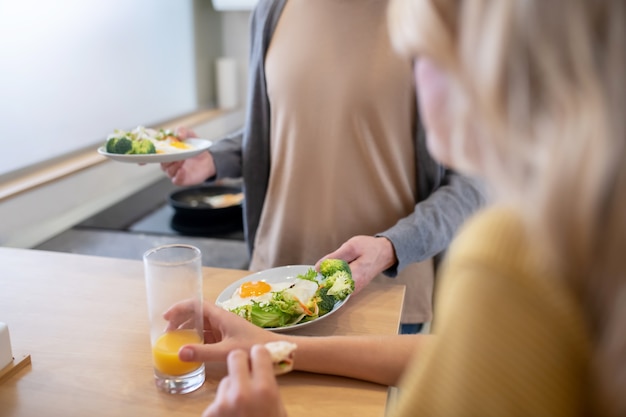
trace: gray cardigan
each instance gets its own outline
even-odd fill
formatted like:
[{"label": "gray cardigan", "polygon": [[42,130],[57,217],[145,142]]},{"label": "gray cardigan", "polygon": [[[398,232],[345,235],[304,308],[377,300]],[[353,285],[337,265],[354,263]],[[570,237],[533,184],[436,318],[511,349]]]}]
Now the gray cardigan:
[{"label": "gray cardigan", "polygon": [[[264,59],[274,30],[287,0],[260,0],[251,18],[251,40],[249,86],[246,121],[242,129],[216,142],[210,149],[214,157],[217,172],[216,178],[243,177],[244,189],[244,230],[250,253],[252,252],[268,185],[270,168],[270,107],[266,89]],[[459,175],[435,162],[428,153],[423,129],[418,122],[415,138],[417,194],[422,200],[416,203],[414,212],[399,221],[392,227],[376,235],[388,238],[392,242],[399,262],[384,273],[389,276],[394,276],[408,264],[424,260],[444,252],[460,225],[485,202],[484,190],[478,181]]]}]

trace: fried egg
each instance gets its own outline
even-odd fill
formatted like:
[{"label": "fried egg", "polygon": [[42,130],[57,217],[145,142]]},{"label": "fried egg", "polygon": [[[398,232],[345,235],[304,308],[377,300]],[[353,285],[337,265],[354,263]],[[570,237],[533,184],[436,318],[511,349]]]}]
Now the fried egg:
[{"label": "fried egg", "polygon": [[168,137],[167,136],[164,140],[149,139],[154,143],[157,153],[168,153],[184,151],[189,150],[194,148],[186,143],[182,141]]},{"label": "fried egg", "polygon": [[244,197],[243,193],[239,193],[235,194],[229,193],[231,194],[223,194],[211,196],[204,197],[202,200],[209,205],[214,208],[223,208],[236,205],[241,204]]},{"label": "fried egg", "polygon": [[221,306],[225,309],[230,310],[243,305],[252,304],[252,301],[261,302],[271,300],[273,293],[285,290],[300,300],[301,302],[306,304],[315,294],[318,288],[318,284],[312,281],[296,278],[295,279],[270,283],[266,281],[252,281],[243,283],[232,295],[231,298],[221,303]]}]

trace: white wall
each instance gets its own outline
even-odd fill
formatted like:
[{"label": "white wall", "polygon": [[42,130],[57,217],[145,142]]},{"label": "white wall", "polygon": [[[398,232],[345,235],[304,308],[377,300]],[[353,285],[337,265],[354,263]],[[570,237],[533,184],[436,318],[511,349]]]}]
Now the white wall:
[{"label": "white wall", "polygon": [[224,11],[233,10],[252,10],[255,6],[259,0],[212,0],[213,6],[216,10]]},{"label": "white wall", "polygon": [[4,140],[10,139],[9,146],[4,146],[0,156],[0,175],[80,149],[103,138],[115,129],[129,129],[139,124],[154,124],[197,110],[193,0],[112,0],[100,1],[66,0],[44,1],[38,0],[0,1],[0,127]]},{"label": "white wall", "polygon": [[230,12],[221,12],[222,20],[222,48],[224,56],[235,59],[237,63],[238,78],[241,86],[239,90],[239,103],[245,103],[247,94],[249,54],[249,42],[250,32],[249,28],[250,12],[242,11],[232,11]]}]

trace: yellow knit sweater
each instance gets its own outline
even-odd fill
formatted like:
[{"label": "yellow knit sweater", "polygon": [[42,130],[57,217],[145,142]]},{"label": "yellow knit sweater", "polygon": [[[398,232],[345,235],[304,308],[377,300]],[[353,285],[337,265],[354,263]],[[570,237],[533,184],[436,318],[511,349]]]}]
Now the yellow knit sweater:
[{"label": "yellow knit sweater", "polygon": [[562,280],[550,273],[536,245],[528,235],[519,217],[513,211],[502,208],[491,208],[478,214],[468,222],[450,248],[447,260],[442,269],[441,284],[436,298],[434,332],[437,336],[434,341],[409,367],[400,387],[400,401],[392,416],[462,417],[467,416],[493,417],[533,416],[579,416],[587,414],[590,402],[588,369],[590,360],[589,337],[584,326],[581,309]]}]

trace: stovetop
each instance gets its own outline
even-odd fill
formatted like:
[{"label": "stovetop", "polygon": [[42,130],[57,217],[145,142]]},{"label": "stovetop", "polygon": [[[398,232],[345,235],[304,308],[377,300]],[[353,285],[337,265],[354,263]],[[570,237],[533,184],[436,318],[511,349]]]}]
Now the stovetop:
[{"label": "stovetop", "polygon": [[140,192],[106,209],[64,232],[39,245],[35,249],[141,260],[144,252],[153,247],[165,244],[182,243],[195,245],[202,251],[203,265],[226,268],[247,269],[249,262],[247,247],[241,228],[201,235],[195,234],[182,234],[171,227],[176,211],[168,204],[168,197],[176,188],[165,178]]},{"label": "stovetop", "polygon": [[193,222],[185,221],[176,215],[175,209],[169,203],[168,198],[173,192],[186,188],[173,185],[168,178],[164,177],[150,186],[87,219],[74,227],[76,229],[98,229],[177,236],[193,236],[244,241],[243,228],[241,224],[233,225],[214,225],[199,221]]},{"label": "stovetop", "polygon": [[173,224],[176,220],[176,212],[169,204],[165,204],[144,217],[130,226],[127,231],[134,232],[173,235],[196,236],[217,238],[233,240],[244,240],[244,234],[242,228],[230,226],[222,228],[214,228],[210,230],[198,228],[196,231],[190,224],[187,228],[182,228],[180,222],[177,227]]}]

